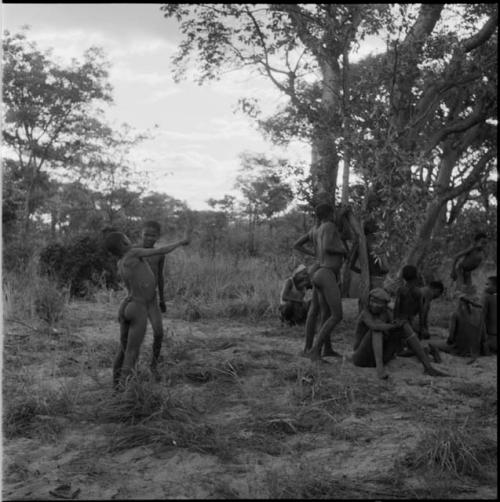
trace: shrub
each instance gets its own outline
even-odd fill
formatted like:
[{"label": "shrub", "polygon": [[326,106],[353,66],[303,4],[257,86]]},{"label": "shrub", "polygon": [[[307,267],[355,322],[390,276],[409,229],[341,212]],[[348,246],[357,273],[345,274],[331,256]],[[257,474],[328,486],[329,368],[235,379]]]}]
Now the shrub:
[{"label": "shrub", "polygon": [[52,276],[56,279],[59,285],[68,285],[71,297],[84,297],[89,295],[93,288],[104,287],[114,289],[118,289],[118,278],[115,260],[110,256],[102,246],[100,239],[87,235],[76,239],[70,244],[66,245],[55,243],[47,246],[40,252],[40,270],[42,274]]}]

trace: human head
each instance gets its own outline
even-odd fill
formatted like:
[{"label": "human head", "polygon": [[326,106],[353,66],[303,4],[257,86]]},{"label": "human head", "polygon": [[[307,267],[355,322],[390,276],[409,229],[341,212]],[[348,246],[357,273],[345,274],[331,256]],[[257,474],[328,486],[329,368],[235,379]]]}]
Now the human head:
[{"label": "human head", "polygon": [[118,257],[122,257],[131,247],[131,243],[128,237],[124,234],[120,232],[111,232],[106,235],[104,241],[104,245],[105,249],[114,255]]},{"label": "human head", "polygon": [[374,314],[378,314],[384,310],[387,306],[390,301],[390,295],[382,288],[375,288],[370,291],[369,296],[368,309]]},{"label": "human head", "polygon": [[324,202],[320,202],[322,203],[317,204],[315,208],[315,215],[318,221],[323,221],[328,220],[333,218],[334,210],[333,206],[331,204]]},{"label": "human head", "polygon": [[405,281],[409,283],[416,283],[418,276],[417,268],[415,266],[411,265],[407,265],[403,267],[402,272],[402,276]]},{"label": "human head", "polygon": [[497,277],[495,276],[491,276],[487,278],[487,279],[485,291],[490,294],[496,294],[497,292]]},{"label": "human head", "polygon": [[293,279],[296,285],[299,289],[306,288],[310,286],[310,277],[306,265],[301,264],[294,270],[293,275]]},{"label": "human head", "polygon": [[429,283],[429,287],[432,293],[432,298],[435,299],[442,295],[444,291],[444,286],[442,282],[440,281],[432,281]]},{"label": "human head", "polygon": [[143,247],[148,248],[152,248],[160,236],[161,231],[161,227],[158,222],[153,220],[149,220],[143,224],[142,235],[142,241]]}]

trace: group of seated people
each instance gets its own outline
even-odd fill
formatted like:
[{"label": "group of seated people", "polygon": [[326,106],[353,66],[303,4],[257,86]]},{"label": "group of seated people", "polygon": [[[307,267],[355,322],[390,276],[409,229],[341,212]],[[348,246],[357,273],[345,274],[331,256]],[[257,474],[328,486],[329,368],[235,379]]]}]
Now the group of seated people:
[{"label": "group of seated people", "polygon": [[[432,281],[423,287],[415,266],[407,265],[401,271],[402,284],[391,295],[384,287],[384,278],[389,269],[379,262],[376,268],[376,282],[373,278],[374,266],[370,267],[370,278],[371,288],[367,304],[361,307],[355,331],[352,360],[355,366],[376,367],[378,377],[384,379],[388,377],[385,367],[386,363],[397,355],[403,357],[415,356],[423,363],[425,373],[436,376],[445,375],[431,365],[431,358],[437,363],[441,362],[440,351],[463,357],[471,357],[471,363],[479,356],[497,352],[497,293],[496,276],[488,277],[482,299],[476,298],[470,283],[459,291],[456,307],[449,320],[448,336],[446,340],[430,341],[428,321],[431,302],[443,294],[444,287],[441,281]],[[299,265],[285,281],[281,293],[279,310],[281,322],[291,325],[303,325],[306,321],[311,300],[306,300],[306,293],[313,287],[311,277],[314,272],[314,266],[309,269],[304,265]],[[373,233],[371,228],[365,226],[365,235],[369,236]],[[352,270],[359,272],[355,267],[353,258],[349,265]],[[371,248],[371,242],[367,238],[367,245]]]}]

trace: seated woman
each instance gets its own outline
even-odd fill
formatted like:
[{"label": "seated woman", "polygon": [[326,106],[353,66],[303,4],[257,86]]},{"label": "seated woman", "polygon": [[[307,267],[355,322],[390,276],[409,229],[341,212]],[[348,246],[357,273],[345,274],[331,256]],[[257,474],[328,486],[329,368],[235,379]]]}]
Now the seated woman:
[{"label": "seated woman", "polygon": [[304,301],[306,290],[312,288],[311,282],[307,268],[303,265],[299,265],[294,271],[292,276],[286,279],[283,286],[280,297],[280,305],[279,309],[281,321],[293,325],[300,325],[305,323],[310,301]]}]

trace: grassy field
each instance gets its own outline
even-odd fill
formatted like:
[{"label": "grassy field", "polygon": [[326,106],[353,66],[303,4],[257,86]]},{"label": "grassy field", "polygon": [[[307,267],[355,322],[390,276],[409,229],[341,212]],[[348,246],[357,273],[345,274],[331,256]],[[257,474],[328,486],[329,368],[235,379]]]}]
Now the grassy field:
[{"label": "grassy field", "polygon": [[[445,354],[439,367],[452,376],[436,379],[423,375],[421,365],[413,358],[397,358],[389,364],[390,380],[377,381],[374,369],[355,368],[349,360],[358,301],[344,299],[344,318],[333,337],[334,347],[345,354],[344,359],[315,364],[299,356],[303,343],[303,328],[284,328],[248,278],[249,287],[229,304],[221,297],[194,296],[197,301],[169,303],[164,325],[167,334],[162,353],[161,382],[154,382],[148,370],[152,339],[150,327],[143,345],[136,381],[122,394],[112,394],[111,365],[118,344],[117,305],[122,293],[97,292],[93,301],[71,301],[56,297],[41,304],[36,295],[20,307],[13,290],[6,289],[4,302],[3,417],[3,498],[24,500],[66,498],[99,499],[192,498],[460,498],[495,499],[497,495],[497,356],[479,358],[474,364]],[[435,304],[430,314],[435,337],[443,338],[452,304],[444,300]],[[214,290],[232,295],[228,280],[213,272]],[[62,301],[65,312],[55,313]],[[251,278],[251,268],[240,277]]]}]

